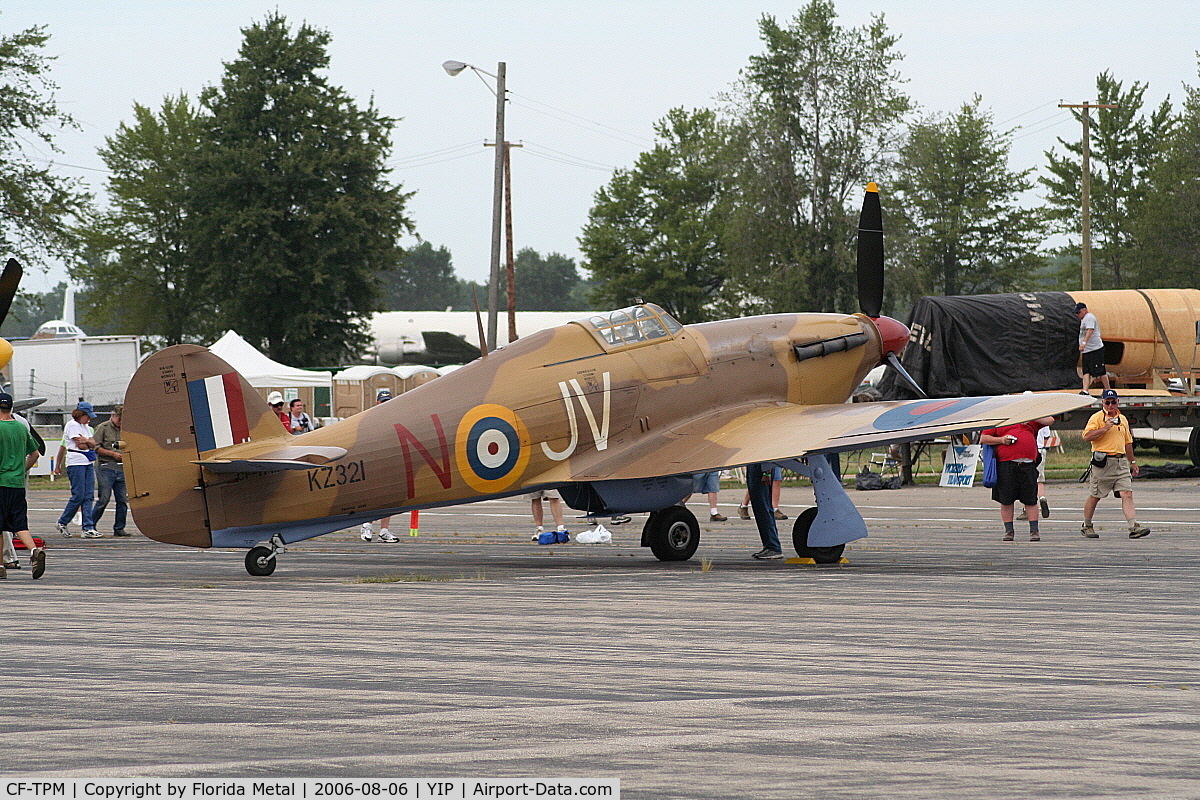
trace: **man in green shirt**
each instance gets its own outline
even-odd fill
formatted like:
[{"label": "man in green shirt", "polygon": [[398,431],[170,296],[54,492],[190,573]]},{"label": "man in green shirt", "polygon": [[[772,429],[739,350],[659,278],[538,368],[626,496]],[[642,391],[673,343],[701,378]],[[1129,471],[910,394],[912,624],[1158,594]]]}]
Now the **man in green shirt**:
[{"label": "man in green shirt", "polygon": [[[33,579],[39,579],[45,572],[45,550],[37,547],[28,529],[26,492],[26,473],[36,463],[38,456],[38,445],[29,429],[12,415],[13,397],[0,391],[0,530],[9,530],[22,541],[29,550]],[[7,577],[7,571],[0,567],[0,577]]]}]

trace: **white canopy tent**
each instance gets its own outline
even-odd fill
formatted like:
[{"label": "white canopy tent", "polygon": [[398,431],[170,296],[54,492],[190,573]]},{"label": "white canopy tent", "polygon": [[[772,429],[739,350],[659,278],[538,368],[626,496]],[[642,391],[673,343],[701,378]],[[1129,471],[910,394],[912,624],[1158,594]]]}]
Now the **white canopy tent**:
[{"label": "white canopy tent", "polygon": [[234,331],[230,330],[209,347],[210,351],[227,362],[246,378],[249,383],[256,388],[309,387],[323,387],[329,390],[332,386],[332,377],[329,372],[300,369],[281,364],[271,359],[247,342]]}]

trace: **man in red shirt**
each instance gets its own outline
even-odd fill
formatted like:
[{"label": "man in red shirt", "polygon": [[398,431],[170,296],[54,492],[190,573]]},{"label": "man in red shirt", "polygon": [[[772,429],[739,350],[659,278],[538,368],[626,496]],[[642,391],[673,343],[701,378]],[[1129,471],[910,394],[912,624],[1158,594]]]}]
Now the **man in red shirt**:
[{"label": "man in red shirt", "polygon": [[1037,431],[1054,423],[1053,417],[1044,417],[1032,421],[985,430],[980,437],[980,444],[996,445],[997,467],[997,482],[992,491],[992,499],[1001,505],[1001,517],[1005,530],[1003,541],[1014,541],[1014,503],[1018,500],[1024,505],[1029,523],[1030,541],[1040,541],[1038,511],[1037,472],[1036,464],[1039,457],[1036,441]]}]

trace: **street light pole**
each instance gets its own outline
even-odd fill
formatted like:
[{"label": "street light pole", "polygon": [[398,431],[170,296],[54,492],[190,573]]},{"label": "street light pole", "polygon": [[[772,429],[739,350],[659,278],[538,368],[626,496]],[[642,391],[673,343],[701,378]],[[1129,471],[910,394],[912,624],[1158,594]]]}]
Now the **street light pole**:
[{"label": "street light pole", "polygon": [[496,81],[496,150],[493,201],[493,214],[490,271],[488,293],[488,323],[486,339],[486,346],[489,351],[495,350],[497,335],[497,317],[500,273],[505,179],[505,115],[506,93],[506,62],[498,62],[497,73],[493,74],[465,62],[449,60],[442,65],[447,74],[454,76],[469,68],[479,74],[488,75]]},{"label": "street light pole", "polygon": [[497,317],[500,274],[504,197],[504,160],[506,87],[505,89],[506,63],[499,61],[495,78],[497,85],[496,91],[497,103],[496,113],[495,164],[492,233],[492,241],[488,303],[488,325],[487,338],[489,351],[495,351],[497,338]]}]

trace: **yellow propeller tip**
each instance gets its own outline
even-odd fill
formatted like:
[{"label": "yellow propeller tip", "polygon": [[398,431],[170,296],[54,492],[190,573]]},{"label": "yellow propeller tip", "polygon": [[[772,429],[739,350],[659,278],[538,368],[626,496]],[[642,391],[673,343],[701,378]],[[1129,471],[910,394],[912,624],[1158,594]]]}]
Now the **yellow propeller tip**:
[{"label": "yellow propeller tip", "polygon": [[867,192],[871,192],[878,193],[878,185],[874,182],[868,182],[866,189]]}]

